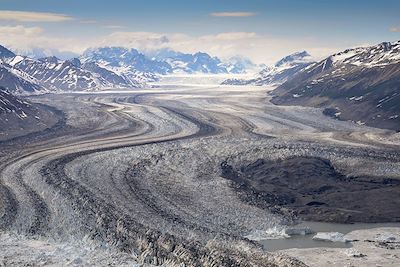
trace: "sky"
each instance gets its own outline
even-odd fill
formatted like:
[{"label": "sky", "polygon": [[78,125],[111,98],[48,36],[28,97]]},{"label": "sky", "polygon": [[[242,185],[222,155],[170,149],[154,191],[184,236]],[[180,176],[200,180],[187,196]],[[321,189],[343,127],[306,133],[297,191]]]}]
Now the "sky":
[{"label": "sky", "polygon": [[144,52],[164,48],[191,53],[199,51],[206,52],[224,59],[238,55],[244,56],[257,63],[272,64],[283,56],[299,51],[305,50],[318,59],[348,48],[375,44],[385,41],[400,41],[400,0],[386,0],[377,1],[343,0],[328,1],[324,0],[203,0],[148,0],[144,1],[130,0],[34,0],[0,0],[0,44],[22,53],[39,51],[65,58],[79,54],[91,47],[110,46],[119,46],[136,48]]}]

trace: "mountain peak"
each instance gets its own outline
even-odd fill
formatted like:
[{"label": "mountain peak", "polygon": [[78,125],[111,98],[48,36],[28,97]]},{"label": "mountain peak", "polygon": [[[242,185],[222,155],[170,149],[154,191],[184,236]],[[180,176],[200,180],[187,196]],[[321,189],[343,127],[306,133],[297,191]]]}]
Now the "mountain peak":
[{"label": "mountain peak", "polygon": [[275,65],[277,67],[281,66],[288,63],[296,62],[303,61],[301,62],[309,61],[309,58],[312,56],[306,51],[302,51],[300,52],[296,52],[285,57],[278,61]]},{"label": "mountain peak", "polygon": [[49,57],[40,58],[39,61],[47,63],[56,64],[60,63],[59,62],[59,59],[57,57],[53,56],[49,56]]},{"label": "mountain peak", "polygon": [[195,58],[200,59],[207,60],[213,58],[210,55],[204,52],[196,52],[194,55]]},{"label": "mountain peak", "polygon": [[74,66],[80,68],[82,64],[80,60],[77,58],[73,58],[66,61],[68,62]]}]

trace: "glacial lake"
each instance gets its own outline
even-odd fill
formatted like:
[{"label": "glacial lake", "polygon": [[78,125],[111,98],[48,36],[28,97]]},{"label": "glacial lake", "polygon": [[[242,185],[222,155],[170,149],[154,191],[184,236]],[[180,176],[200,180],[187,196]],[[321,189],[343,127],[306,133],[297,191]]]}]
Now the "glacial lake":
[{"label": "glacial lake", "polygon": [[309,228],[315,232],[314,234],[304,235],[295,235],[288,238],[259,240],[261,241],[257,241],[263,245],[264,250],[269,251],[275,251],[288,249],[295,248],[305,248],[326,247],[347,248],[352,247],[351,242],[334,242],[314,240],[311,238],[318,232],[338,232],[344,234],[357,230],[370,229],[374,228],[387,227],[400,227],[400,223],[365,223],[343,224],[332,223],[316,222],[302,222],[293,228]]}]

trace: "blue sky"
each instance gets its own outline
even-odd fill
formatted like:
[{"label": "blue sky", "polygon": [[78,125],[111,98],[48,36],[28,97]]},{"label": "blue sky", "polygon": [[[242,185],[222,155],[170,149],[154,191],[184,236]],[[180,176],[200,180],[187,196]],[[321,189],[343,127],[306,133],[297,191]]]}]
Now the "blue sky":
[{"label": "blue sky", "polygon": [[[0,0],[0,38],[7,39],[6,44],[21,50],[42,46],[49,50],[79,52],[90,46],[103,45],[117,45],[119,40],[121,46],[136,46],[140,49],[154,49],[158,46],[190,51],[201,50],[225,57],[235,54],[242,54],[256,61],[272,62],[281,56],[299,50],[308,50],[318,58],[344,48],[400,39],[400,1],[384,0],[380,1],[338,0],[334,1],[314,0],[305,1],[283,0],[278,1],[266,0],[200,0],[196,1],[166,0],[149,0],[145,1],[125,0],[102,1],[86,0]],[[164,44],[158,40],[164,36],[169,42]],[[49,19],[44,13],[55,16]],[[10,11],[17,11],[21,13],[6,13]],[[21,35],[28,35],[19,38],[17,32]],[[146,39],[150,39],[150,43],[146,44]],[[3,38],[8,33],[10,38]],[[10,35],[14,28],[15,33]]]}]

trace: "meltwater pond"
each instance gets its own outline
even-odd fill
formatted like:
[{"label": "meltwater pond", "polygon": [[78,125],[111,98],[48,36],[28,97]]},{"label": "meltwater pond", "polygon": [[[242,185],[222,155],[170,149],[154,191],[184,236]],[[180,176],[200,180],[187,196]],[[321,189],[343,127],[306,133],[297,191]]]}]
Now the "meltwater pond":
[{"label": "meltwater pond", "polygon": [[316,233],[321,232],[338,232],[343,234],[347,234],[352,231],[359,230],[376,228],[385,227],[400,227],[400,223],[365,223],[343,224],[332,223],[314,222],[303,222],[292,228],[301,229],[311,229],[314,233],[306,235],[293,235],[287,238],[271,239],[264,239],[257,241],[263,245],[264,250],[269,251],[275,251],[296,248],[309,248],[324,247],[347,248],[352,247],[352,242],[341,242],[321,241],[312,239]]}]

